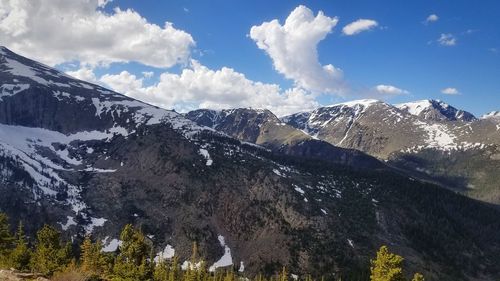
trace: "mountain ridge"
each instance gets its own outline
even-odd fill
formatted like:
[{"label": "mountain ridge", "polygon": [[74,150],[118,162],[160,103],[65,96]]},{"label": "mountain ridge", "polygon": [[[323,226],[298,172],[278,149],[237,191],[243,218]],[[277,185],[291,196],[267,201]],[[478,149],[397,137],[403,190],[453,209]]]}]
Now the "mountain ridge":
[{"label": "mountain ridge", "polygon": [[[352,102],[347,106],[341,104],[317,109],[309,112],[295,114],[283,117],[283,121],[315,137],[340,147],[357,149],[384,161],[393,166],[402,167],[414,176],[425,178],[432,178],[443,186],[460,191],[482,200],[500,204],[500,188],[497,184],[497,172],[500,167],[498,162],[500,142],[500,125],[493,112],[490,117],[477,118],[470,114],[439,101],[425,100],[396,106],[381,102],[370,102],[368,107],[365,102]],[[467,164],[466,159],[472,159],[474,169],[466,168]],[[355,110],[362,107],[362,111]],[[443,113],[443,108],[448,110]]]}]

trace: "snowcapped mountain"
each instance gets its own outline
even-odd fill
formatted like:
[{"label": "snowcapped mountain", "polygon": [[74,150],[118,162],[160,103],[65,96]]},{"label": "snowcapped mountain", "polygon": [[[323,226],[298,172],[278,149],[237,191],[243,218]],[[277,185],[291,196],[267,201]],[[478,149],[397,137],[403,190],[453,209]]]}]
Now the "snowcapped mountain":
[{"label": "snowcapped mountain", "polygon": [[422,100],[418,101],[400,104],[395,105],[396,107],[413,115],[421,117],[428,120],[443,121],[461,121],[470,122],[478,119],[472,114],[468,112],[458,109],[443,102],[439,100]]},{"label": "snowcapped mountain", "polygon": [[[149,105],[98,86],[72,78],[56,70],[0,48],[0,211],[8,213],[13,222],[23,220],[29,235],[46,222],[59,227],[69,241],[78,241],[86,233],[103,241],[105,251],[115,251],[119,244],[119,231],[127,222],[137,225],[160,247],[155,250],[170,255],[173,251],[183,260],[189,259],[192,241],[197,241],[212,267],[243,264],[248,277],[257,272],[272,273],[286,265],[298,274],[308,271],[328,276],[364,271],[380,244],[390,244],[395,251],[405,253],[409,270],[424,269],[425,275],[438,280],[456,280],[471,276],[477,279],[496,280],[500,277],[498,266],[500,262],[500,213],[496,208],[387,169],[360,170],[318,159],[312,159],[291,153],[277,153],[261,146],[276,140],[300,139],[325,144],[287,125],[268,112],[224,113],[223,118],[239,126],[219,125],[221,112],[208,112],[201,126],[174,112]],[[388,105],[376,102],[368,106],[342,105],[336,110],[346,111],[345,124],[350,124],[349,133],[358,130],[357,123],[374,109],[381,114]],[[248,143],[229,136],[233,134],[253,142]],[[395,109],[402,119],[411,115]],[[321,126],[317,126],[318,136],[322,136]],[[429,245],[421,241],[438,241]],[[215,131],[222,128],[229,134]],[[352,143],[349,136],[343,143]],[[440,252],[439,257],[428,253]]]},{"label": "snowcapped mountain", "polygon": [[488,118],[496,119],[500,118],[500,111],[493,111],[491,112],[490,112],[482,116],[481,119],[490,119]]},{"label": "snowcapped mountain", "polygon": [[[284,117],[283,121],[319,139],[324,140],[336,146],[360,150],[385,161],[393,162],[398,168],[402,168],[428,180],[433,180],[448,187],[464,191],[473,197],[492,202],[500,202],[500,191],[496,180],[500,166],[497,160],[500,156],[500,127],[493,118],[484,117],[478,120],[471,114],[440,101],[430,100],[401,104],[394,106],[377,100],[360,100],[319,108],[310,112],[303,112]],[[474,172],[464,168],[463,159],[473,159],[476,163]],[[475,154],[467,158],[463,155]],[[481,161],[487,165],[478,165]],[[455,163],[455,167],[448,162]],[[496,116],[492,112],[491,117]],[[460,155],[460,161],[456,161]]]},{"label": "snowcapped mountain", "polygon": [[382,164],[374,158],[355,150],[336,147],[326,142],[319,140],[296,128],[283,122],[271,112],[268,110],[261,110],[241,108],[217,111],[204,109],[192,111],[186,114],[187,118],[202,126],[206,126],[229,135],[242,141],[260,145],[278,153],[306,158],[320,159],[337,164],[348,165],[354,168],[384,168]]}]

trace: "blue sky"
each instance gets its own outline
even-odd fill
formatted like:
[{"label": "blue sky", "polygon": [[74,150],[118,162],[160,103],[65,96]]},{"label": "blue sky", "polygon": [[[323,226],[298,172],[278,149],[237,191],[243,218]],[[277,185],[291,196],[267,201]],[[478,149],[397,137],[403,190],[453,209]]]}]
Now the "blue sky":
[{"label": "blue sky", "polygon": [[[500,25],[500,1],[439,1],[435,0],[421,1],[263,1],[148,1],[114,0],[94,10],[113,16],[118,6],[122,10],[131,9],[148,23],[164,28],[164,22],[171,22],[174,28],[190,35],[195,43],[190,47],[188,58],[177,64],[157,67],[134,58],[87,66],[97,81],[140,98],[140,94],[122,84],[123,80],[99,79],[104,75],[119,75],[123,70],[141,80],[140,88],[154,87],[158,84],[162,73],[180,74],[183,69],[190,68],[190,59],[194,59],[209,71],[217,71],[225,67],[234,71],[231,75],[242,74],[248,81],[279,85],[281,93],[300,84],[301,78],[286,79],[288,69],[280,72],[275,66],[277,60],[256,45],[257,41],[249,35],[251,28],[276,19],[283,25],[288,16],[300,5],[307,7],[316,17],[319,11],[331,19],[337,17],[338,21],[324,39],[317,44],[318,61],[322,66],[330,64],[342,71],[343,75],[340,83],[346,84],[349,89],[341,96],[333,92],[325,93],[302,85],[307,94],[313,91],[314,101],[323,105],[359,98],[378,98],[394,103],[423,99],[440,99],[478,115],[500,109],[500,35],[498,29]],[[378,24],[369,29],[350,36],[343,34],[342,27],[361,19],[370,19]],[[53,62],[61,69],[75,71],[87,64],[80,58],[70,56]],[[194,97],[186,101],[165,103],[165,107],[195,108],[201,105],[202,93],[188,93]],[[376,85],[391,85],[402,92],[381,94],[374,91]],[[146,70],[154,72],[153,77],[141,78]],[[13,40],[12,47],[21,46],[14,38],[2,39]],[[448,44],[442,44],[437,40],[444,35]],[[426,18],[434,14],[437,20],[426,22]],[[443,94],[442,89],[453,88],[447,92],[459,94]],[[242,106],[247,105],[232,102],[227,105]],[[220,99],[214,98],[209,104],[217,103]],[[154,93],[168,94],[159,90]],[[31,55],[29,50],[25,50],[26,55]],[[162,103],[152,99],[152,103]]]}]

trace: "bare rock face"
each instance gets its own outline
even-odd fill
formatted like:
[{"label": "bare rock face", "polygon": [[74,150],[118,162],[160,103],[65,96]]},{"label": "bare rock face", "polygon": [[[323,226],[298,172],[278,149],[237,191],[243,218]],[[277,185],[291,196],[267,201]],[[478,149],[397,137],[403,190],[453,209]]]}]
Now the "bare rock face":
[{"label": "bare rock face", "polygon": [[[270,275],[285,265],[296,274],[311,272],[326,276],[357,276],[369,268],[369,261],[381,244],[386,244],[407,258],[409,271],[423,271],[430,280],[461,280],[469,278],[496,280],[500,277],[500,213],[498,209],[389,169],[370,168],[370,163],[362,169],[352,168],[374,158],[352,150],[336,148],[281,122],[269,112],[246,111],[228,114],[222,129],[207,122],[217,118],[211,115],[199,125],[177,113],[155,107],[88,83],[77,80],[1,48],[0,56],[0,195],[0,211],[7,212],[13,222],[22,220],[31,236],[45,222],[58,227],[67,238],[81,239],[86,233],[103,242],[106,252],[118,250],[120,230],[127,222],[139,226],[157,247],[157,252],[173,248],[182,261],[189,259],[192,242],[197,240],[202,255],[213,265],[229,250],[232,266],[244,262],[246,275],[250,278],[259,271]],[[342,142],[363,144],[364,133],[347,136]],[[376,138],[378,129],[372,129],[372,138],[382,152],[387,146],[387,140]],[[366,108],[344,109],[361,121]],[[349,132],[360,131],[354,120],[345,123]]]}]

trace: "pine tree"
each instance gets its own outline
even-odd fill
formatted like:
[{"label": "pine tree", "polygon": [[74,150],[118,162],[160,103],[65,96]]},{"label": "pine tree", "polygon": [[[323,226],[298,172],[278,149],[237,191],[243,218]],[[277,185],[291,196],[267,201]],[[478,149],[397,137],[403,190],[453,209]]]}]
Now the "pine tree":
[{"label": "pine tree", "polygon": [[139,230],[135,229],[132,225],[128,224],[123,229],[120,236],[122,243],[119,249],[120,252],[116,259],[113,270],[115,276],[127,280],[146,280],[152,277],[150,262],[148,259],[148,255],[150,251],[150,247],[146,242],[144,234]]},{"label": "pine tree", "polygon": [[285,266],[283,266],[281,273],[279,276],[279,281],[288,281],[288,274]]},{"label": "pine tree", "polygon": [[191,264],[194,266],[198,261],[198,246],[196,242],[197,241],[193,242],[192,249]]},{"label": "pine tree", "polygon": [[37,232],[37,241],[35,249],[31,259],[31,267],[36,271],[46,275],[51,275],[55,272],[65,267],[71,260],[71,246],[68,242],[63,248],[60,238],[60,233],[51,226],[45,225],[42,229]]},{"label": "pine tree", "polygon": [[0,213],[0,266],[5,265],[3,266],[8,265],[9,261],[9,255],[11,251],[13,246],[14,238],[11,233],[10,230],[10,226],[8,222],[8,218],[6,214],[2,213]]},{"label": "pine tree", "polygon": [[419,273],[415,273],[412,279],[412,281],[425,281],[425,280],[423,275]]},{"label": "pine tree", "polygon": [[206,264],[204,260],[200,260],[198,263],[198,265],[196,273],[196,281],[207,281],[208,279],[208,273],[206,268]]},{"label": "pine tree", "polygon": [[151,264],[147,258],[145,257],[144,257],[139,267],[138,268],[138,274],[139,280],[149,280],[149,277],[152,276],[152,269]]},{"label": "pine tree", "polygon": [[178,257],[179,256],[175,255],[172,260],[168,281],[176,281],[181,278],[178,278],[179,272],[179,262]]},{"label": "pine tree", "polygon": [[224,281],[235,281],[235,276],[233,270],[228,270],[227,269],[226,274],[224,278]]},{"label": "pine tree", "polygon": [[104,255],[102,253],[102,245],[100,241],[92,243],[90,236],[86,236],[81,246],[81,255],[80,259],[81,265],[81,269],[85,272],[92,274],[99,275],[105,271],[106,263],[104,259]]},{"label": "pine tree", "polygon": [[28,270],[31,256],[31,251],[26,241],[22,222],[19,222],[18,228],[15,237],[16,241],[15,243],[15,247],[10,256],[10,266],[16,269],[21,270]]},{"label": "pine tree", "polygon": [[153,280],[156,281],[168,281],[169,275],[170,274],[168,265],[166,261],[161,254],[157,262],[155,264],[153,276]]},{"label": "pine tree", "polygon": [[371,281],[404,281],[404,276],[402,268],[403,259],[401,256],[391,253],[386,246],[382,246],[377,253],[376,259],[371,261],[371,275],[370,277]]},{"label": "pine tree", "polygon": [[80,256],[81,267],[83,271],[91,271],[92,265],[92,258],[91,260],[92,254],[92,243],[90,237],[86,235],[82,244],[80,247],[81,249],[81,258]]}]

